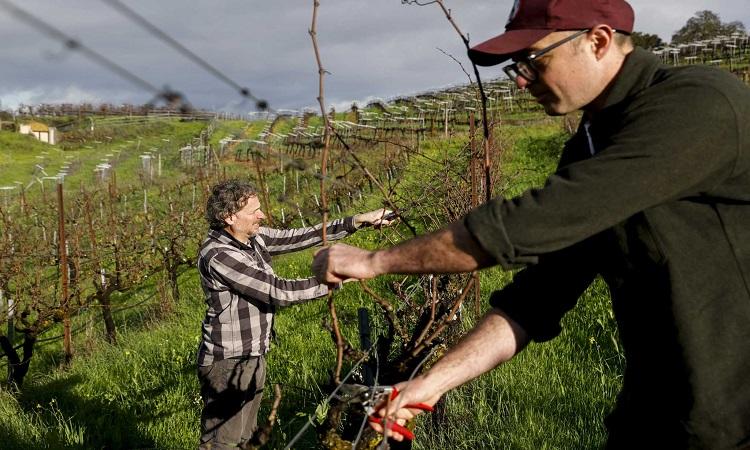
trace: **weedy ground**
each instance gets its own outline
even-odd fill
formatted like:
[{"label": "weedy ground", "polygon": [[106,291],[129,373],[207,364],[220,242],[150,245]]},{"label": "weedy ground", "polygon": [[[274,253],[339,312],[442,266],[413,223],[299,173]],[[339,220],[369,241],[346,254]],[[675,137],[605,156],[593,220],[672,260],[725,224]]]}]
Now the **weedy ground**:
[{"label": "weedy ground", "polygon": [[[40,342],[22,393],[13,396],[4,386],[0,391],[0,441],[5,449],[63,448],[143,448],[180,449],[195,448],[199,434],[200,401],[194,363],[205,305],[195,268],[180,275],[181,299],[172,312],[165,314],[157,309],[153,285],[116,301],[121,305],[143,304],[116,314],[119,332],[117,345],[107,344],[96,310],[75,319],[83,330],[74,336],[77,354],[70,366],[62,369],[60,341]],[[456,448],[572,449],[599,448],[606,439],[602,420],[614,403],[624,365],[605,285],[599,280],[589,288],[575,309],[564,318],[562,334],[551,342],[531,345],[511,362],[446,395],[444,415],[421,415],[416,430],[415,449]],[[278,337],[268,358],[269,370],[268,386],[279,382],[283,395],[277,424],[269,448],[282,448],[320,407],[336,356],[330,333],[320,325],[328,314],[325,301],[314,301],[279,311],[276,324]],[[499,188],[506,197],[540,184],[553,169],[565,135],[558,123],[531,127],[507,126],[500,132],[499,141],[503,149]],[[369,308],[375,333],[386,329],[376,307],[354,282],[335,293],[344,333],[352,343],[358,342],[356,323],[357,307]],[[312,250],[275,258],[274,267],[280,276],[295,277],[309,276]],[[490,293],[506,284],[513,275],[495,268],[481,272],[483,310]],[[413,157],[404,173],[404,184],[429,181],[425,174],[428,161]],[[382,234],[373,230],[360,232],[348,239],[350,244],[373,248],[385,245]],[[424,147],[436,153],[459,151],[461,140],[428,142]],[[476,321],[473,306],[464,308],[459,329],[468,330]],[[296,448],[316,448],[316,438],[310,430]],[[380,205],[378,200],[366,197],[356,209]],[[260,416],[268,415],[272,396],[268,391]],[[382,288],[387,280],[373,280],[370,285]]]}]

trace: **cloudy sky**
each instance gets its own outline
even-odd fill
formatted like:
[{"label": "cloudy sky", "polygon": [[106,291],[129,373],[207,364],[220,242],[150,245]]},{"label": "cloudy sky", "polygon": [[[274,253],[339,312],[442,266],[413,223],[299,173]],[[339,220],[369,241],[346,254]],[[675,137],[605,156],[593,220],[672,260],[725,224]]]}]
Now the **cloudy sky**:
[{"label": "cloudy sky", "polygon": [[[166,86],[182,93],[196,107],[244,113],[255,108],[252,102],[246,102],[234,89],[150,34],[104,0],[0,0],[0,109],[16,108],[20,104],[73,102],[146,103],[154,95],[91,61],[79,52],[66,49],[64,43],[48,36],[8,12],[8,2],[20,7],[93,50],[110,59],[159,89]],[[313,0],[121,0],[122,2],[256,96],[268,101],[274,109],[315,106],[318,89],[317,69],[309,33],[313,7]],[[420,6],[402,5],[401,0],[320,0],[317,30],[323,66],[331,73],[326,78],[326,103],[342,107],[352,102],[407,94],[468,81],[460,66],[444,52],[455,57],[471,72],[463,45],[437,5]],[[750,28],[750,0],[631,0],[636,13],[635,30],[656,34],[666,41],[697,11],[707,9],[717,12],[725,22],[739,20]],[[473,45],[502,32],[513,0],[445,0],[460,28],[469,34]],[[481,71],[483,78],[498,76],[501,70],[492,67]]]}]

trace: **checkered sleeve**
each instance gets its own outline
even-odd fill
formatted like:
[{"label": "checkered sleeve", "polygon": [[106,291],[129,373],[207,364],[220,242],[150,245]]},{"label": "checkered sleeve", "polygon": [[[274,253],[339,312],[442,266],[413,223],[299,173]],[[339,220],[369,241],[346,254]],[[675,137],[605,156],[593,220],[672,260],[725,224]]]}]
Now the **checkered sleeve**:
[{"label": "checkered sleeve", "polygon": [[[266,248],[271,255],[275,255],[297,251],[317,245],[322,242],[322,223],[314,226],[284,230],[261,227],[258,234],[262,237]],[[329,222],[326,227],[327,235],[327,239],[332,241],[341,239],[353,233],[358,229],[354,226],[354,217],[347,217]]]},{"label": "checkered sleeve", "polygon": [[241,296],[265,303],[277,306],[284,306],[305,301],[324,296],[329,292],[327,286],[319,283],[314,277],[299,279],[286,279],[278,277],[270,270],[266,270],[259,266],[257,262],[247,258],[241,251],[220,251],[211,259],[210,268],[216,279],[227,287]]}]

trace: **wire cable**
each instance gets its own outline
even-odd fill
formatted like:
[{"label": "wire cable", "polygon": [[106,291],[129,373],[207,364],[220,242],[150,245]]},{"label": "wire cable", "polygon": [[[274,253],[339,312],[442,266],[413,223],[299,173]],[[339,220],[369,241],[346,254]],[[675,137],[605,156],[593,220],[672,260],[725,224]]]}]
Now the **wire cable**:
[{"label": "wire cable", "polygon": [[[345,385],[347,380],[352,376],[357,368],[368,358],[369,354],[375,347],[375,345],[378,341],[376,340],[365,353],[354,365],[341,382],[326,399],[321,403],[328,403],[337,394],[341,387]],[[307,422],[284,448],[284,450],[290,449],[304,433],[310,425],[313,425],[312,419],[312,415],[308,417]]]},{"label": "wire cable", "polygon": [[223,73],[218,69],[190,50],[133,10],[118,0],[103,0],[115,9],[135,22],[159,39],[163,41],[192,61],[199,65],[219,79],[239,92],[241,96],[255,100],[257,109],[264,110],[268,109],[268,102],[258,98],[253,95],[248,88],[242,86]]},{"label": "wire cable", "polygon": [[10,12],[10,13],[39,31],[49,36],[54,39],[61,41],[69,50],[76,50],[80,52],[85,56],[105,68],[136,85],[154,94],[156,99],[163,99],[169,103],[176,103],[185,104],[184,97],[179,93],[166,88],[160,89],[147,81],[97,52],[91,49],[78,40],[69,36],[55,27],[13,4],[7,0],[0,0],[0,5]]},{"label": "wire cable", "polygon": [[[377,387],[378,387],[379,381],[380,362],[378,349],[376,349],[374,353],[376,364],[376,370],[373,384],[370,395],[373,396]],[[368,421],[369,416],[365,413],[357,435],[355,439],[352,444],[352,450],[355,450],[360,440],[364,430],[364,428]]]}]

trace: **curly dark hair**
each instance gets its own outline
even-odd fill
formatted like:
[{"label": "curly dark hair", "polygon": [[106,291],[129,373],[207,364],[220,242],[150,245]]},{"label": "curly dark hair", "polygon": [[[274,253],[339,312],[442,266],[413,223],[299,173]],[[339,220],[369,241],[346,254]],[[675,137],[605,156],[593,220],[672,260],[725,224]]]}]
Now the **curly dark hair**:
[{"label": "curly dark hair", "polygon": [[235,179],[220,182],[213,187],[211,194],[207,201],[205,218],[208,222],[211,229],[222,229],[227,226],[225,219],[243,208],[249,198],[257,196],[257,191],[253,185],[245,181]]}]

